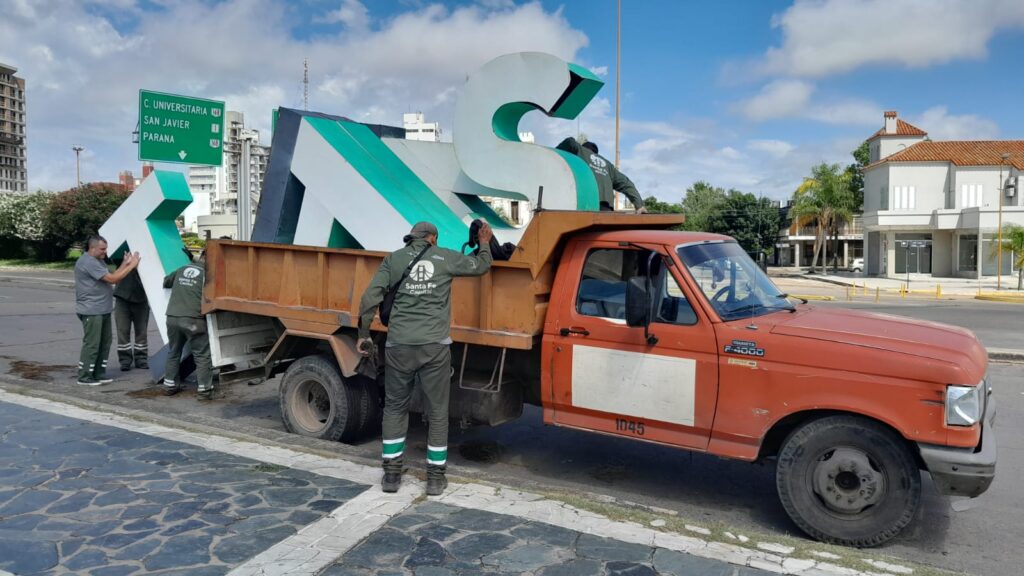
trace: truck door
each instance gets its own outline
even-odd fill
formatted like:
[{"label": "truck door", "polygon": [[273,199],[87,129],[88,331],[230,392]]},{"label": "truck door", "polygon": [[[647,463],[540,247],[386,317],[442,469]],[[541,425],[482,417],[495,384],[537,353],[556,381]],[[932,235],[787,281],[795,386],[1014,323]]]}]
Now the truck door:
[{"label": "truck door", "polygon": [[[668,255],[611,242],[578,244],[575,255],[562,262],[584,262],[573,283],[566,286],[558,306],[557,321],[546,326],[545,349],[550,368],[544,383],[545,419],[548,423],[626,436],[702,450],[707,448],[717,400],[718,368],[714,329],[699,306],[693,305],[680,269]],[[625,320],[626,281],[632,276],[651,274],[655,312],[650,331],[658,340],[650,344],[641,328],[628,327]]]}]

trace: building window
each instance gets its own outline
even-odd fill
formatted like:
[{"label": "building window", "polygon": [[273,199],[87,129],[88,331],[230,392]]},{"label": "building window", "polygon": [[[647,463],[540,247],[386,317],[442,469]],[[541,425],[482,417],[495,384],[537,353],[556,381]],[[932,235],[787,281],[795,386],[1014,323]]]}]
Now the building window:
[{"label": "building window", "polygon": [[963,184],[961,187],[961,208],[982,207],[983,188],[982,184]]},{"label": "building window", "polygon": [[895,206],[894,210],[914,210],[916,207],[916,188],[913,186],[893,186],[893,197]]},{"label": "building window", "polygon": [[880,210],[885,211],[889,210],[889,196],[887,188],[883,186],[880,189]]}]

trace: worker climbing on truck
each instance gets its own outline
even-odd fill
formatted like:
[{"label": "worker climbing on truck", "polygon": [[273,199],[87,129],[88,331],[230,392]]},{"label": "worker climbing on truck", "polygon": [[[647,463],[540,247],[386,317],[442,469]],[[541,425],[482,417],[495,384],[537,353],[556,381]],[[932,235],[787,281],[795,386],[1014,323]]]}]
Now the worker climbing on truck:
[{"label": "worker climbing on truck", "polygon": [[557,149],[577,156],[584,161],[591,170],[597,181],[600,206],[600,210],[607,211],[614,211],[614,192],[625,194],[635,208],[637,214],[641,214],[646,212],[642,198],[632,181],[611,162],[599,154],[599,149],[597,145],[590,141],[579,142],[576,138],[568,137],[558,144]]},{"label": "worker climbing on truck", "polygon": [[366,357],[375,353],[370,334],[370,325],[379,306],[387,301],[389,291],[394,294],[390,310],[382,309],[382,322],[389,326],[385,348],[385,399],[382,430],[383,492],[396,492],[400,486],[411,396],[414,383],[419,381],[427,407],[428,423],[427,470],[427,495],[440,495],[447,486],[446,472],[449,407],[451,379],[451,285],[454,277],[484,275],[491,266],[490,242],[493,230],[484,222],[479,229],[480,250],[476,256],[467,256],[455,251],[437,247],[438,233],[436,226],[428,222],[418,222],[404,239],[407,246],[385,257],[361,299],[357,349]]}]

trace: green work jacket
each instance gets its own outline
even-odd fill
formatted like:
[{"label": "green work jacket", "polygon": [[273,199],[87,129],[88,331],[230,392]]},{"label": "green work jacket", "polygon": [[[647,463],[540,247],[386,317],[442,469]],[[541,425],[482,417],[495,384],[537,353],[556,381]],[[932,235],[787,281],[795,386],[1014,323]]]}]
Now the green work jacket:
[{"label": "green work jacket", "polygon": [[[478,255],[464,255],[459,252],[434,246],[429,249],[413,267],[398,289],[391,312],[388,333],[388,345],[450,344],[451,304],[451,285],[453,278],[460,276],[481,276],[489,270],[492,260],[489,245],[484,242]],[[397,282],[409,263],[429,244],[423,239],[416,239],[406,246],[385,257],[361,299],[360,308],[359,337],[369,337],[369,327],[379,306],[392,285]]]}]

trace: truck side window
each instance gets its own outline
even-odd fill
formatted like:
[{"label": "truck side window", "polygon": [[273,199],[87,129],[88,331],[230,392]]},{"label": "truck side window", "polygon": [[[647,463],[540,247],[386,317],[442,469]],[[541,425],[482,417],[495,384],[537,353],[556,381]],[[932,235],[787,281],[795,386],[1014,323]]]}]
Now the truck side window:
[{"label": "truck side window", "polygon": [[657,314],[654,322],[681,325],[693,325],[697,323],[696,314],[686,298],[685,294],[673,277],[662,267],[660,275],[660,292],[661,298],[660,305],[656,307]]},{"label": "truck side window", "polygon": [[625,303],[626,279],[638,274],[640,265],[646,266],[648,252],[633,250],[611,249],[595,249],[588,253],[584,266],[579,288],[577,302],[577,312],[582,315],[618,319],[625,319]]}]

